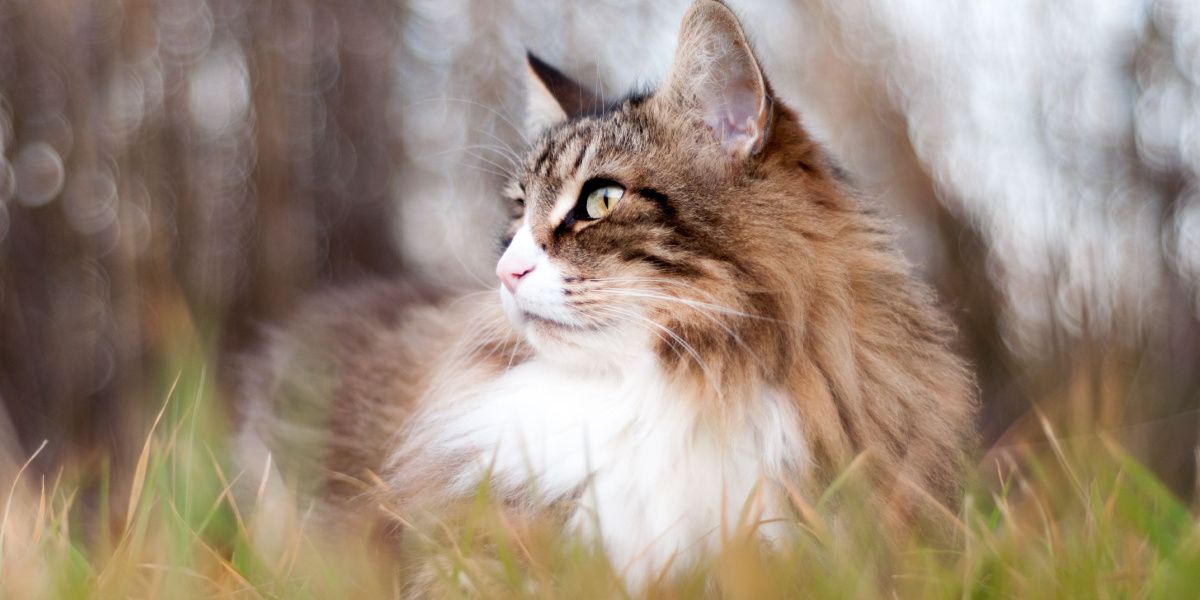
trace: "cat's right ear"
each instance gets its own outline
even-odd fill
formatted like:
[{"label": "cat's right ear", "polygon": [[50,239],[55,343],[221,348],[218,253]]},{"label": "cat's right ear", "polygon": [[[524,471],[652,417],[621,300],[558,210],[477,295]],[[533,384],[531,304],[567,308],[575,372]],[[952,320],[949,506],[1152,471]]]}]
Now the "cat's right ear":
[{"label": "cat's right ear", "polygon": [[531,53],[527,53],[526,85],[527,91],[525,127],[527,135],[532,139],[551,127],[570,118],[574,118],[597,111],[603,106],[600,98],[561,72]]},{"label": "cat's right ear", "polygon": [[665,86],[666,94],[673,99],[677,107],[701,118],[727,154],[738,160],[758,153],[764,147],[771,121],[772,101],[770,88],[736,15],[720,0],[696,0],[685,15],[681,27],[674,61]]}]

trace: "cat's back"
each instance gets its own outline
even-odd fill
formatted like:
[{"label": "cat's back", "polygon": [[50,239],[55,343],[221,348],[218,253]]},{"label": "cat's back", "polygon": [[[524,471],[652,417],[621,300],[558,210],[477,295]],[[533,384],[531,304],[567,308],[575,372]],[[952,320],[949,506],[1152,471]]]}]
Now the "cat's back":
[{"label": "cat's back", "polygon": [[274,466],[273,472],[300,493],[337,501],[362,496],[384,459],[389,441],[429,381],[432,362],[454,335],[455,325],[429,294],[405,282],[375,281],[318,293],[302,303],[283,324],[264,331],[254,351],[240,357],[230,371],[240,405],[238,453],[242,468],[256,476],[265,468],[268,453]]}]

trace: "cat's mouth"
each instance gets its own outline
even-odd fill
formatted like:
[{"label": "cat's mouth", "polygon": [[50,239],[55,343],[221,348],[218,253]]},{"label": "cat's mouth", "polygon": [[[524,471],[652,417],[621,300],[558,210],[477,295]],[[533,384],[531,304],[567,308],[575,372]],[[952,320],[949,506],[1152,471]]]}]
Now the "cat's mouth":
[{"label": "cat's mouth", "polygon": [[572,324],[568,324],[558,320],[543,316],[527,310],[520,310],[519,315],[523,321],[534,324],[562,328],[571,328],[576,327]]},{"label": "cat's mouth", "polygon": [[562,330],[587,331],[596,330],[601,328],[601,324],[592,324],[570,323],[562,321],[525,310],[521,309],[519,313],[521,319],[528,324]]},{"label": "cat's mouth", "polygon": [[544,333],[553,333],[559,335],[597,330],[602,328],[602,324],[586,317],[561,300],[561,296],[551,293],[538,294],[536,289],[522,289],[520,295],[501,287],[500,294],[504,309],[514,325]]}]

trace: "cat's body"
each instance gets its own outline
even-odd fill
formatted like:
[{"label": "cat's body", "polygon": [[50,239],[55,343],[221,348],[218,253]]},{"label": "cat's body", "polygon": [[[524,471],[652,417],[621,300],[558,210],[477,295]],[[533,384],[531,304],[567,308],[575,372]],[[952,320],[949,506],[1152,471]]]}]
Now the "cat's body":
[{"label": "cat's body", "polygon": [[[502,290],[432,307],[394,285],[318,299],[275,338],[267,365],[255,368],[244,445],[274,451],[284,470],[335,474],[307,481],[311,492],[346,506],[380,492],[403,511],[437,510],[472,497],[485,479],[498,499],[535,514],[545,513],[601,541],[614,564],[638,581],[716,548],[727,528],[755,520],[765,540],[786,535],[785,521],[860,455],[876,487],[880,523],[899,529],[931,501],[953,502],[959,486],[958,468],[971,439],[974,390],[963,364],[948,350],[950,328],[894,248],[886,227],[850,195],[793,114],[775,100],[732,13],[716,1],[700,0],[686,16],[672,75],[657,93],[604,106],[547,66],[533,61],[532,130],[538,135],[510,191],[522,208],[498,268]],[[382,485],[357,485],[375,473]]]},{"label": "cat's body", "polygon": [[[377,284],[319,296],[271,338],[272,353],[253,365],[249,396],[269,400],[251,406],[241,440],[247,472],[260,473],[269,450],[279,467],[271,477],[283,477],[307,495],[323,499],[334,520],[381,502],[421,510],[475,496],[480,481],[489,476],[496,497],[535,514],[541,508],[588,535],[599,535],[617,569],[643,563],[637,578],[652,573],[678,553],[681,560],[713,548],[722,529],[746,525],[745,508],[755,521],[791,517],[786,481],[797,491],[811,461],[794,404],[784,393],[767,385],[756,400],[738,399],[751,408],[733,425],[705,419],[684,391],[674,388],[650,353],[623,372],[586,371],[532,355],[504,335],[479,337],[480,311],[497,310],[499,304],[479,297],[445,306],[421,303],[403,286]],[[781,528],[768,524],[760,528],[770,539],[782,535]],[[380,490],[367,472],[382,475],[391,489]]]}]

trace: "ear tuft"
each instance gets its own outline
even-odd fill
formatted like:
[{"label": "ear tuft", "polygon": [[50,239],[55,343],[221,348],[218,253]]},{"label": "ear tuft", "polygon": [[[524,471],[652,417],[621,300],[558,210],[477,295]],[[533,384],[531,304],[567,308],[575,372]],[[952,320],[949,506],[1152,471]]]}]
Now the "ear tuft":
[{"label": "ear tuft", "polygon": [[526,131],[531,136],[537,136],[550,127],[570,118],[575,118],[599,110],[603,106],[599,97],[532,53],[527,53],[526,85],[527,89],[526,118]]},{"label": "ear tuft", "polygon": [[768,85],[741,26],[733,12],[722,3],[715,0],[697,0],[684,16],[674,61],[665,89],[683,109],[698,112],[726,153],[738,160],[758,153],[765,144],[771,111],[771,100]]}]

